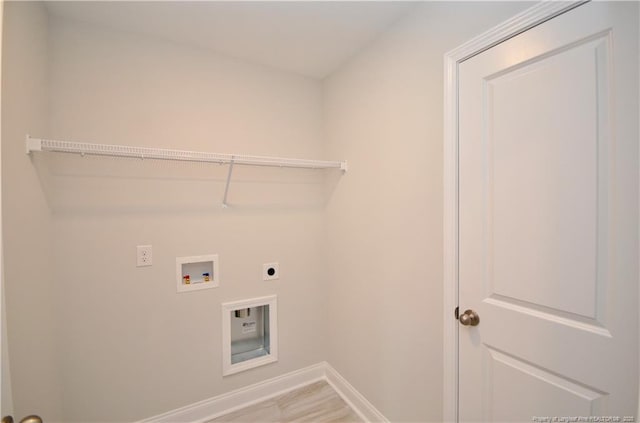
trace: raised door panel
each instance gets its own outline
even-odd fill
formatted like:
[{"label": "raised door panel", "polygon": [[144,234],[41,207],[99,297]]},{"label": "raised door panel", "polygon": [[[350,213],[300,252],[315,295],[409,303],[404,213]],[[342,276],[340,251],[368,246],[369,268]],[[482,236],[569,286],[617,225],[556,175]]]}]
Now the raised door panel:
[{"label": "raised door panel", "polygon": [[608,127],[607,110],[607,93],[608,35],[572,45],[525,62],[484,78],[485,117],[487,174],[485,178],[487,229],[487,295],[567,316],[575,315],[593,320],[597,320],[598,310],[604,303],[597,293],[605,293],[606,276],[598,274],[598,270],[606,267],[606,228],[602,228],[603,237],[598,236],[600,226],[606,226],[607,194],[607,165],[609,142],[606,131],[600,131],[602,125]]}]

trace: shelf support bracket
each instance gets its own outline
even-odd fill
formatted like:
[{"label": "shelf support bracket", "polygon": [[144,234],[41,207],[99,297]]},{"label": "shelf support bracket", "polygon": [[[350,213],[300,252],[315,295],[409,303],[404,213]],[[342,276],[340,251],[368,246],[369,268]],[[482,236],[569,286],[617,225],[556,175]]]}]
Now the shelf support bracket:
[{"label": "shelf support bracket", "polygon": [[32,138],[27,134],[26,137],[26,153],[30,155],[32,151],[42,151],[42,144],[41,140]]},{"label": "shelf support bracket", "polygon": [[222,205],[223,209],[228,207],[227,200],[228,192],[231,178],[234,165],[235,161],[235,157],[231,155],[231,159],[228,171],[228,173],[225,187],[223,201],[222,200]]}]

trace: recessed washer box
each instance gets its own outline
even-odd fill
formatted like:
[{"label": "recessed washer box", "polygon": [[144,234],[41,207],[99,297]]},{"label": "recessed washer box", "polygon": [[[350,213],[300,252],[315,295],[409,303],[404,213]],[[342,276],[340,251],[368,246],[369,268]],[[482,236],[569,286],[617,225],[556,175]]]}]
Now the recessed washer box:
[{"label": "recessed washer box", "polygon": [[176,268],[177,292],[180,293],[205,289],[214,288],[219,286],[219,263],[217,254],[185,257],[180,257],[176,258]]},{"label": "recessed washer box", "polygon": [[277,296],[270,296],[225,303],[222,304],[222,316],[223,364],[223,375],[225,376],[277,361],[278,357],[277,338]]}]

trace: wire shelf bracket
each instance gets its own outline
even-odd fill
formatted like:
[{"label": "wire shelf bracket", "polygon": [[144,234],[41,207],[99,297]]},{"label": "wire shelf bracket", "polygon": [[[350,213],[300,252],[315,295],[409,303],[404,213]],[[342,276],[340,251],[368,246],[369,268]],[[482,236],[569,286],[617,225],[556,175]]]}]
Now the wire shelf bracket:
[{"label": "wire shelf bracket", "polygon": [[88,155],[176,161],[212,163],[229,165],[222,206],[227,208],[227,198],[232,173],[234,165],[262,166],[288,168],[315,169],[340,169],[343,173],[348,170],[347,161],[332,161],[286,158],[235,154],[226,154],[192,151],[118,145],[99,144],[36,138],[26,135],[26,153],[30,155],[34,152],[52,152],[78,154],[82,156]]}]

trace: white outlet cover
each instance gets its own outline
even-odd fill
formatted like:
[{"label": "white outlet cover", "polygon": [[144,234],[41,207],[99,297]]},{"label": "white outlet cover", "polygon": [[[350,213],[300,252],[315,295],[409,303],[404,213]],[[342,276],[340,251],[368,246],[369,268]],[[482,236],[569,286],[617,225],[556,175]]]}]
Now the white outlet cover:
[{"label": "white outlet cover", "polygon": [[137,248],[137,267],[151,266],[153,262],[152,259],[152,245],[138,245]]},{"label": "white outlet cover", "polygon": [[267,281],[270,280],[274,280],[279,279],[279,264],[276,262],[272,263],[267,263],[263,264],[263,280]]}]

